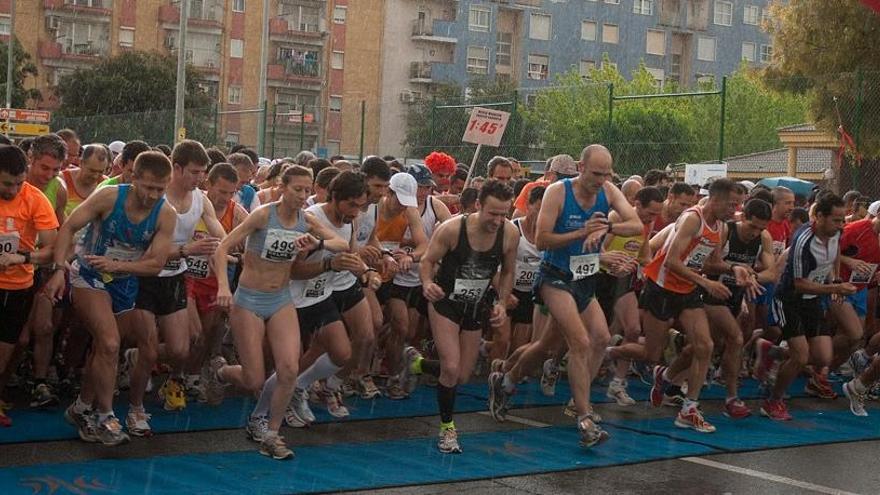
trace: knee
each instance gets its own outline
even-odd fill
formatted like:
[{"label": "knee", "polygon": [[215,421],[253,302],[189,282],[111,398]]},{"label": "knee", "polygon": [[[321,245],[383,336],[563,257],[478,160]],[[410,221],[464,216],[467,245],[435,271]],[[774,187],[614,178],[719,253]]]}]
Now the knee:
[{"label": "knee", "polygon": [[284,385],[293,384],[296,380],[298,372],[298,366],[296,362],[292,361],[293,362],[276,364],[276,373],[278,382]]},{"label": "knee", "polygon": [[459,379],[460,369],[460,364],[457,362],[445,362],[441,361],[441,376],[448,379],[447,382],[452,381],[456,381]]},{"label": "knee", "polygon": [[[246,392],[250,394],[256,394],[260,392],[265,382],[265,378],[260,376],[256,374],[249,373],[245,375],[245,376],[242,384]],[[279,377],[280,380],[280,374]]]},{"label": "knee", "polygon": [[119,354],[120,344],[118,337],[109,337],[109,336],[95,341],[94,350],[95,354],[105,359],[117,359]]},{"label": "knee", "polygon": [[743,344],[743,335],[739,332],[735,332],[727,335],[725,339],[725,344],[728,349],[734,349],[738,350],[742,348]]},{"label": "knee", "polygon": [[172,359],[179,360],[186,359],[189,353],[190,343],[188,339],[182,339],[176,342],[169,342],[166,344],[166,348],[169,355]]},{"label": "knee", "polygon": [[569,341],[569,350],[571,354],[576,355],[584,355],[590,351],[590,346],[591,342],[590,338],[586,335],[579,335]]},{"label": "knee", "polygon": [[710,337],[706,336],[701,336],[693,339],[690,345],[694,356],[698,358],[706,359],[710,357],[714,349],[714,344]]},{"label": "knee", "polygon": [[158,361],[158,349],[155,342],[150,342],[138,347],[138,364],[151,368]]},{"label": "knee", "polygon": [[610,334],[606,329],[605,331],[597,332],[592,338],[592,345],[594,349],[604,349],[610,344],[611,338]]},{"label": "knee", "polygon": [[809,352],[802,351],[791,349],[789,355],[789,359],[800,368],[806,366],[809,360]]},{"label": "knee", "polygon": [[343,366],[348,363],[351,358],[352,353],[350,345],[330,352],[330,357],[332,362],[337,366]]},{"label": "knee", "polygon": [[623,333],[624,337],[624,341],[629,342],[637,342],[639,337],[641,334],[641,328],[637,323],[632,325],[628,325],[624,328]]}]

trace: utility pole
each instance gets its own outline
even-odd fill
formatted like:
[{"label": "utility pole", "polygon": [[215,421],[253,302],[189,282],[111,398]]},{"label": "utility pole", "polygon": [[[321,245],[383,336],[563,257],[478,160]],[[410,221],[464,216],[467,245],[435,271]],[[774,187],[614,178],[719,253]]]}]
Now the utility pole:
[{"label": "utility pole", "polygon": [[[6,108],[12,108],[13,73],[14,55],[15,21],[16,0],[11,0],[10,5],[10,32],[8,44],[7,57],[6,86]],[[6,124],[7,122],[7,130],[9,127],[9,118],[7,114]]]},{"label": "utility pole", "polygon": [[267,75],[268,55],[269,33],[269,0],[263,0],[262,5],[262,15],[260,57],[260,66],[258,92],[258,104],[264,109],[261,117],[258,122],[257,142],[258,151],[261,156],[265,155],[265,137],[267,113]]},{"label": "utility pole", "polygon": [[175,102],[174,129],[174,140],[175,144],[185,138],[184,120],[186,77],[186,37],[190,0],[180,0],[179,30],[177,48],[178,52],[177,65],[176,95]]}]

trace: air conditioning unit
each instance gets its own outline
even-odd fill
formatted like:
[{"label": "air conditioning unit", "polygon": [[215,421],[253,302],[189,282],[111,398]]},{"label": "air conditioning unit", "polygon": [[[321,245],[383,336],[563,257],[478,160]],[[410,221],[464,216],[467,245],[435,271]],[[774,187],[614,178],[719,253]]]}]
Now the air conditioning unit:
[{"label": "air conditioning unit", "polygon": [[60,27],[61,21],[60,23],[60,18],[54,16],[50,16],[46,18],[46,26],[48,30],[53,31],[57,31]]},{"label": "air conditioning unit", "polygon": [[400,93],[400,101],[404,103],[414,103],[416,100],[415,96],[412,91],[405,90]]}]

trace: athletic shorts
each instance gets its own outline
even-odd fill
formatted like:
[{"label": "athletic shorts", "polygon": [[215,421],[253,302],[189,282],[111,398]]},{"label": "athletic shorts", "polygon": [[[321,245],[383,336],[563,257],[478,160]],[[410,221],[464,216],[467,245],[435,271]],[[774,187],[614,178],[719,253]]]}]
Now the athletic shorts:
[{"label": "athletic shorts", "polygon": [[489,316],[492,300],[487,297],[483,297],[478,303],[468,303],[457,301],[452,301],[446,298],[436,302],[432,303],[435,310],[438,314],[458,325],[461,331],[481,331],[487,322]]},{"label": "athletic shorts", "polygon": [[74,260],[69,276],[71,289],[75,288],[106,291],[110,295],[112,312],[116,315],[134,309],[139,290],[139,277],[133,276],[128,276],[113,278],[108,275],[104,277],[100,274],[84,267]]},{"label": "athletic shorts", "polygon": [[36,290],[35,285],[26,289],[12,290],[0,289],[0,342],[10,345],[15,345],[18,341],[23,328],[27,322],[30,312]]},{"label": "athletic shorts", "polygon": [[826,305],[823,300],[828,299],[823,297],[787,300],[775,299],[770,310],[775,313],[775,317],[782,329],[782,337],[787,340],[796,337],[802,336],[809,338],[832,335],[832,331],[826,323]]},{"label": "athletic shorts", "polygon": [[332,296],[308,307],[297,308],[297,313],[301,336],[304,338],[316,332],[325,326],[338,321],[342,319],[336,304],[335,304]]},{"label": "athletic shorts", "polygon": [[683,310],[702,308],[703,304],[701,297],[701,290],[695,288],[692,292],[684,294],[676,293],[663,288],[650,279],[645,279],[645,285],[639,298],[639,308],[647,310],[654,317],[659,320],[664,321],[672,320],[678,317]]},{"label": "athletic shorts", "polygon": [[868,289],[864,287],[855,293],[846,297],[845,301],[851,304],[859,318],[865,318],[867,314],[868,298]]},{"label": "athletic shorts", "polygon": [[578,313],[584,312],[592,300],[595,296],[597,279],[596,275],[573,281],[571,280],[571,276],[558,268],[548,263],[542,262],[535,278],[534,302],[538,304],[544,304],[540,294],[540,287],[545,284],[568,293],[573,297],[577,307]]},{"label": "athletic shorts", "polygon": [[518,303],[516,307],[507,311],[508,316],[510,319],[512,324],[523,324],[530,325],[533,321],[534,302],[532,293],[515,290],[514,289],[513,294],[518,299]]},{"label": "athletic shorts", "polygon": [[168,277],[139,277],[139,287],[135,305],[136,309],[147,311],[157,316],[166,316],[187,308],[187,293],[184,273]]},{"label": "athletic shorts", "polygon": [[734,317],[738,317],[742,309],[742,302],[745,296],[745,290],[740,287],[733,287],[726,285],[733,295],[728,300],[719,300],[704,292],[702,296],[703,305],[720,306],[727,306]]},{"label": "athletic shorts", "polygon": [[606,321],[610,324],[614,317],[614,307],[618,299],[627,293],[635,291],[633,283],[636,279],[634,276],[629,276],[617,277],[605,272],[601,272],[597,274],[597,281],[596,296],[606,318]]},{"label": "athletic shorts", "polygon": [[236,306],[249,311],[266,321],[288,304],[292,304],[292,298],[289,287],[285,286],[275,291],[263,291],[252,289],[239,285],[236,289],[233,297],[233,301]]},{"label": "athletic shorts", "polygon": [[343,314],[349,311],[362,301],[365,297],[360,283],[356,282],[349,288],[333,292],[331,298],[338,309],[338,313]]},{"label": "athletic shorts", "polygon": [[217,308],[216,299],[218,288],[217,280],[215,277],[201,278],[185,277],[187,296],[195,301],[196,307],[200,314],[205,314],[214,310]]}]

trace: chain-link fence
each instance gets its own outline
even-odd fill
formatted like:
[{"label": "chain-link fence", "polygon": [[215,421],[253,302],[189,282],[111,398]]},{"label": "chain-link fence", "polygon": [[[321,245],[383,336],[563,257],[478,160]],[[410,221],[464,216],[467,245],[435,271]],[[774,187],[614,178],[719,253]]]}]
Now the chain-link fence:
[{"label": "chain-link fence", "polygon": [[[175,142],[174,109],[133,113],[93,115],[80,117],[70,117],[53,114],[51,125],[53,131],[68,128],[75,130],[83,143],[98,142],[109,143],[115,140],[128,141],[138,139],[154,145],[163,144],[171,145]],[[220,143],[218,134],[219,130],[219,118],[216,108],[185,109],[184,124],[187,130],[187,138],[198,140],[208,146]]]}]

